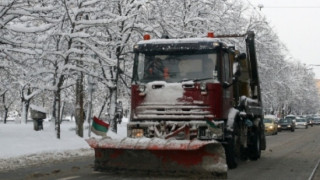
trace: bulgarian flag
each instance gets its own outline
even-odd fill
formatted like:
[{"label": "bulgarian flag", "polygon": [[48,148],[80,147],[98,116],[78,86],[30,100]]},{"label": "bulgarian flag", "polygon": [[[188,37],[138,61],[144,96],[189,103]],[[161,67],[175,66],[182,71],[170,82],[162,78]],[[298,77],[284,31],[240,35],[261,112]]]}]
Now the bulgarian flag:
[{"label": "bulgarian flag", "polygon": [[93,119],[92,125],[91,127],[91,131],[95,133],[96,135],[105,136],[106,136],[106,134],[108,130],[110,125],[107,123],[101,120],[94,116]]}]

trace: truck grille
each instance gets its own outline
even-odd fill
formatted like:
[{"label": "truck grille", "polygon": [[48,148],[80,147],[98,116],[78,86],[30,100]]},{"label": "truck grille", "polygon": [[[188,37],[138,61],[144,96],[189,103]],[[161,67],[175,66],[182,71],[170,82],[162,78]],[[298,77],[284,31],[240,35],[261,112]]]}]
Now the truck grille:
[{"label": "truck grille", "polygon": [[133,119],[140,120],[156,119],[159,120],[195,120],[208,119],[212,119],[214,116],[210,113],[209,109],[210,107],[209,106],[189,105],[142,105],[137,107],[134,115]]}]

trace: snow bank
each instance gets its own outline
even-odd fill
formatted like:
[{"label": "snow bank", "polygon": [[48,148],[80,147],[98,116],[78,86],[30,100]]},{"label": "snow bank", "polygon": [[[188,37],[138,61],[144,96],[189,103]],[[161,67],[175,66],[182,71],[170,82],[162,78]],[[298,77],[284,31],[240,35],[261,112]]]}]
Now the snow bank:
[{"label": "snow bank", "polygon": [[[47,162],[56,161],[84,156],[94,156],[94,151],[89,146],[85,140],[88,136],[89,125],[85,122],[84,127],[84,139],[77,136],[75,131],[76,129],[75,122],[61,122],[61,139],[56,139],[56,133],[54,129],[54,125],[50,122],[44,122],[44,129],[41,131],[34,131],[32,122],[25,124],[16,124],[13,122],[6,124],[0,123],[0,172],[25,166],[39,164]],[[126,137],[126,129],[127,119],[124,119],[122,124],[118,125],[118,133],[116,134],[110,131],[106,134],[109,136],[116,139]],[[101,138],[92,133],[91,132],[91,137]]]}]

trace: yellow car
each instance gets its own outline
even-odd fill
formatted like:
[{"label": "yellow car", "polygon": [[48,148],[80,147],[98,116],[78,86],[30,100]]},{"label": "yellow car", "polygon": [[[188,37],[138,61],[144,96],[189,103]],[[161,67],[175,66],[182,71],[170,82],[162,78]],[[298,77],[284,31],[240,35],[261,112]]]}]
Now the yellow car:
[{"label": "yellow car", "polygon": [[274,135],[278,133],[278,123],[277,125],[276,120],[277,118],[275,116],[271,115],[266,115],[264,118],[263,123],[264,121],[265,129],[265,134],[268,135]]}]

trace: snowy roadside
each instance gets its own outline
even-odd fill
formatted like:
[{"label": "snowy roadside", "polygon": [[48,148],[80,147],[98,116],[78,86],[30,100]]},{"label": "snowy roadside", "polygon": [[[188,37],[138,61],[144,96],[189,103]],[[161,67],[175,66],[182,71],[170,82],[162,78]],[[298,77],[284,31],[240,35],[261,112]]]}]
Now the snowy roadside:
[{"label": "snowy roadside", "polygon": [[89,148],[86,149],[82,148],[84,149],[67,150],[59,152],[46,152],[35,154],[31,154],[14,157],[0,159],[0,172],[4,172],[10,170],[14,170],[14,169],[43,164],[50,163],[77,158],[85,156],[90,156],[94,157],[94,152],[93,150]]},{"label": "snowy roadside", "polygon": [[[63,122],[61,125],[61,138],[57,139],[53,124],[49,122],[44,122],[44,129],[40,131],[34,131],[32,122],[25,124],[16,124],[12,122],[6,124],[0,124],[0,172],[11,170],[24,167],[59,161],[86,156],[94,156],[94,151],[89,146],[85,140],[88,138],[88,130],[89,125],[85,123],[84,138],[78,137],[75,133],[75,122]],[[126,136],[126,120],[124,120],[122,124],[118,125],[118,134],[114,134],[113,132],[109,131],[107,135],[113,138],[121,138]],[[99,138],[100,137],[91,133],[91,137]]]}]

